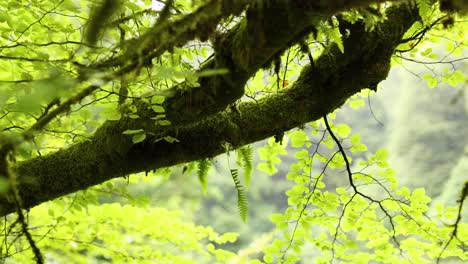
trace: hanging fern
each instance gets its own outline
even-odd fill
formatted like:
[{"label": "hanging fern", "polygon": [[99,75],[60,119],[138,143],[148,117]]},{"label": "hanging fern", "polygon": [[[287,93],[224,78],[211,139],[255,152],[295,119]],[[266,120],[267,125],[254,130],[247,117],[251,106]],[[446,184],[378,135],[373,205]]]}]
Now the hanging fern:
[{"label": "hanging fern", "polygon": [[252,147],[249,145],[241,148],[237,150],[237,164],[243,168],[244,172],[244,177],[246,189],[250,188],[249,187],[251,177],[253,168],[252,162],[253,158],[253,151]]},{"label": "hanging fern", "polygon": [[207,189],[207,182],[208,172],[211,166],[211,162],[207,159],[203,159],[198,161],[197,162],[197,175],[200,183],[202,187],[203,192],[206,193]]},{"label": "hanging fern", "polygon": [[238,202],[238,209],[243,222],[246,222],[248,213],[248,204],[246,194],[240,181],[238,175],[238,170],[236,169],[231,169],[230,172],[235,184],[235,187],[237,191],[238,199],[237,204]]}]

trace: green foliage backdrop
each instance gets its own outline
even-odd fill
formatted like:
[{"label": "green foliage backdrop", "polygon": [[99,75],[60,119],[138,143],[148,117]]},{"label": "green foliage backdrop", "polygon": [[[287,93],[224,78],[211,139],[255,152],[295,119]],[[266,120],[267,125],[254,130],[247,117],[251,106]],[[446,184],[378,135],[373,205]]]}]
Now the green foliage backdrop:
[{"label": "green foliage backdrop", "polygon": [[[233,0],[99,1],[81,0],[4,0],[0,5],[0,213],[3,217],[0,240],[0,262],[7,263],[408,263],[460,262],[468,260],[468,227],[464,205],[468,190],[465,130],[467,109],[467,4],[460,0],[369,1]],[[396,104],[382,103],[409,113],[397,115],[402,126],[392,131],[361,132],[364,126],[350,127],[352,111],[373,112],[369,94],[379,94],[391,68],[399,68],[415,76],[426,88]],[[425,178],[422,167],[415,166],[410,176],[434,183],[425,191],[400,175],[405,160],[424,162],[440,177]],[[436,116],[451,105],[429,104],[437,99],[431,89],[453,93],[452,104],[464,104],[463,108]],[[454,152],[439,156],[425,148],[443,149],[448,141]],[[391,167],[393,160],[400,170]]]}]

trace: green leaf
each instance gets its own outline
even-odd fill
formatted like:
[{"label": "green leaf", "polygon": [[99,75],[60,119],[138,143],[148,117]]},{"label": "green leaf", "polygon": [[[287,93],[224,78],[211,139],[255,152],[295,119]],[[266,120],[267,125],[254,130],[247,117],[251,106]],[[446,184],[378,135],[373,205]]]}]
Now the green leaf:
[{"label": "green leaf", "polygon": [[350,134],[351,130],[351,129],[348,125],[344,124],[340,124],[336,129],[337,134],[341,136],[342,137],[346,137]]},{"label": "green leaf", "polygon": [[354,100],[349,100],[349,104],[351,108],[356,109],[357,109],[365,105],[365,101],[362,99],[352,99]]},{"label": "green leaf", "polygon": [[418,188],[414,190],[412,194],[412,198],[410,199],[418,200],[422,199],[426,197],[425,189],[423,188]]},{"label": "green leaf", "polygon": [[100,112],[100,115],[107,120],[116,121],[121,119],[121,114],[117,109],[111,108],[106,108]]},{"label": "green leaf", "polygon": [[151,99],[151,104],[161,104],[165,101],[165,97],[163,96],[155,95],[157,96],[153,96]]},{"label": "green leaf", "polygon": [[361,138],[360,134],[355,134],[351,136],[350,141],[352,145],[356,145],[360,143]]},{"label": "green leaf", "polygon": [[300,159],[304,159],[308,157],[309,157],[309,151],[306,149],[301,149],[300,151],[296,152],[294,156],[296,157],[294,158]]},{"label": "green leaf", "polygon": [[260,171],[262,171],[270,175],[272,175],[277,172],[277,169],[273,166],[267,163],[260,163],[257,165],[257,169]]},{"label": "green leaf", "polygon": [[76,2],[72,0],[66,0],[64,1],[63,1],[60,7],[66,9],[64,10],[70,11],[74,13],[78,12],[80,11],[79,7],[78,7]]},{"label": "green leaf", "polygon": [[270,138],[267,143],[264,147],[258,148],[258,152],[261,160],[267,161],[264,163],[258,163],[257,168],[261,171],[263,171],[270,175],[272,175],[278,171],[275,165],[281,163],[281,160],[276,156],[287,154],[286,150],[284,148],[286,144],[284,144],[284,146],[279,144],[275,142],[273,138]]},{"label": "green leaf", "polygon": [[48,211],[48,215],[52,217],[56,216],[55,215],[55,210],[54,212],[53,208],[49,208]]},{"label": "green leaf", "polygon": [[465,74],[461,71],[459,70],[455,70],[453,73],[448,76],[447,81],[448,84],[454,87],[458,85],[466,82],[466,78]]},{"label": "green leaf", "polygon": [[283,214],[279,214],[278,213],[270,215],[270,221],[276,224],[281,223],[285,221]]},{"label": "green leaf", "polygon": [[144,130],[142,129],[138,129],[134,130],[126,130],[123,132],[121,133],[127,135],[140,134],[144,132]]},{"label": "green leaf", "polygon": [[152,108],[154,112],[159,113],[164,113],[165,111],[163,107],[159,105],[152,105],[151,108]]},{"label": "green leaf", "polygon": [[439,81],[437,77],[433,77],[431,74],[427,73],[422,76],[422,79],[426,80],[427,84],[429,88],[433,88],[437,86]]},{"label": "green leaf", "polygon": [[379,160],[383,161],[387,160],[388,156],[388,149],[381,149],[377,150],[377,151],[375,155],[377,160]]},{"label": "green leaf", "polygon": [[146,136],[146,134],[144,133],[141,133],[133,135],[132,140],[133,143],[136,144],[141,142],[145,140]]},{"label": "green leaf", "polygon": [[26,72],[22,72],[21,76],[23,80],[32,80],[33,78],[33,77],[30,73]]},{"label": "green leaf", "polygon": [[347,193],[346,189],[341,187],[337,187],[336,189],[336,193],[342,195],[347,194]]},{"label": "green leaf", "polygon": [[171,122],[168,120],[159,120],[158,119],[157,124],[163,126],[167,126],[171,125]]},{"label": "green leaf", "polygon": [[421,56],[427,56],[432,53],[432,48],[429,48],[425,49],[425,50],[421,52]]},{"label": "green leaf", "polygon": [[0,23],[6,22],[9,17],[8,13],[4,12],[0,12]]},{"label": "green leaf", "polygon": [[305,143],[309,141],[309,139],[306,133],[307,132],[305,132],[301,130],[298,130],[288,134],[288,136],[291,140],[292,147],[298,148],[302,147]]},{"label": "green leaf", "polygon": [[171,143],[178,142],[180,141],[176,138],[170,136],[166,136],[163,138],[166,142]]}]

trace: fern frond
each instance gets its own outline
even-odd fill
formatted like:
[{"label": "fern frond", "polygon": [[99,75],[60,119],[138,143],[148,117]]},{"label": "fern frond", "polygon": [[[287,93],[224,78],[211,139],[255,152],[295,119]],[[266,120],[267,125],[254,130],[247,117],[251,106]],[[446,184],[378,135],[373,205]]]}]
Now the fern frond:
[{"label": "fern frond", "polygon": [[237,161],[238,165],[242,167],[244,171],[244,177],[246,189],[250,188],[249,187],[251,177],[253,168],[252,162],[253,160],[253,151],[252,147],[249,145],[241,148],[237,150]]},{"label": "fern frond", "polygon": [[431,19],[433,12],[432,3],[431,5],[431,0],[416,0],[416,3],[418,8],[419,14],[424,24],[424,25],[428,25],[431,23]]},{"label": "fern frond", "polygon": [[203,193],[206,193],[207,189],[207,182],[208,172],[211,166],[211,162],[207,159],[204,159],[197,161],[197,175],[203,191]]},{"label": "fern frond", "polygon": [[245,222],[246,222],[248,214],[248,206],[247,197],[242,185],[239,179],[238,174],[238,170],[236,169],[231,169],[230,172],[235,184],[235,187],[237,191],[238,199],[237,204],[239,212],[240,215],[244,223]]}]

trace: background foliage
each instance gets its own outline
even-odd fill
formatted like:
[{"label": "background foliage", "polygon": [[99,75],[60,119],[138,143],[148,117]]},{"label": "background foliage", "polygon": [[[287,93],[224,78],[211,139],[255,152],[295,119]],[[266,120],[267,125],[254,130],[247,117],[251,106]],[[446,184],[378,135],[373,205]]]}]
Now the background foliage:
[{"label": "background foliage", "polygon": [[[392,71],[386,82],[353,96],[336,112],[287,132],[281,131],[267,140],[238,148],[225,141],[223,156],[197,160],[135,174],[122,172],[122,177],[88,188],[4,217],[1,232],[1,260],[5,263],[42,263],[41,256],[49,263],[213,263],[427,263],[443,261],[457,263],[467,260],[468,231],[463,203],[467,193],[468,110],[466,48],[468,27],[461,2],[419,0],[415,3],[421,19],[407,31],[391,60]],[[212,33],[203,34],[205,20],[216,19],[198,11],[222,1],[107,1],[19,1],[13,0],[0,3],[0,142],[3,148],[14,144],[14,154],[2,155],[0,191],[15,200],[15,164],[63,150],[81,142],[90,142],[98,129],[110,121],[125,120],[135,125],[117,136],[129,137],[134,145],[150,140],[178,144],[178,136],[159,137],[150,129],[154,126],[179,129],[177,122],[185,118],[166,112],[166,103],[171,97],[168,91],[176,85],[179,94],[190,94],[208,79],[226,75],[229,69],[208,68],[214,50]],[[380,29],[378,25],[385,22],[390,3],[378,3],[366,8],[354,8],[315,23],[315,28],[262,67],[246,83],[244,96],[229,108],[236,113],[238,105],[281,93],[293,85],[305,67],[323,54],[338,52],[346,54],[345,42],[349,33],[338,30],[340,23],[363,24],[368,32]],[[248,14],[242,10],[215,20],[218,32],[228,32]],[[195,22],[171,34],[163,34],[156,25],[176,24],[191,15]],[[161,53],[147,58],[145,47],[152,45],[152,33],[161,39]],[[151,122],[138,122],[146,112],[151,111]],[[116,154],[128,146],[114,144]],[[447,2],[460,13],[447,12]],[[150,104],[150,108],[141,110],[142,103]],[[272,3],[261,1],[265,9]],[[109,134],[109,145],[113,144],[113,135]]]}]

